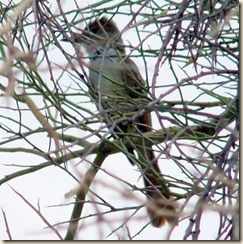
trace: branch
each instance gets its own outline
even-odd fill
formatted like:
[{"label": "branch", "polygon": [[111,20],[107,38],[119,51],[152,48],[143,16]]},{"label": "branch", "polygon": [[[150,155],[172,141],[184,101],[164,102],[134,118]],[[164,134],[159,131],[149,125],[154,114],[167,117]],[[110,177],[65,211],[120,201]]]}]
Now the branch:
[{"label": "branch", "polygon": [[33,205],[22,195],[13,188],[14,187],[8,186],[26,203],[35,213],[36,213],[47,226],[55,233],[60,240],[63,240],[62,236],[59,233],[47,220],[41,213],[39,209],[38,209]]},{"label": "branch", "polygon": [[[165,142],[166,140],[179,139],[194,140],[192,141],[206,140],[210,137],[214,135],[217,131],[224,128],[231,123],[232,123],[237,113],[235,104],[237,100],[232,100],[229,104],[228,108],[220,115],[220,119],[214,119],[208,123],[203,121],[203,125],[193,126],[189,126],[185,128],[175,126],[160,130],[144,133],[140,136],[131,136],[130,141],[135,144],[141,143],[142,138],[149,138],[148,142],[155,145]],[[30,168],[13,173],[0,180],[0,185],[10,180],[23,175],[34,172],[40,169],[53,165],[59,165],[64,163],[72,159],[78,158],[92,154],[97,154],[97,158],[100,151],[100,144],[89,144],[83,143],[80,139],[70,136],[62,135],[62,140],[72,141],[76,141],[78,146],[80,140],[80,145],[88,145],[84,149],[75,151],[65,154],[65,157],[61,156],[56,159],[52,158],[46,162]],[[124,152],[124,147],[128,146],[129,142],[125,140],[122,142],[119,140],[110,141],[106,140],[102,142],[105,143],[106,151],[106,156],[108,156],[120,152]]]},{"label": "branch", "polygon": [[56,146],[60,146],[59,145],[58,141],[59,137],[57,133],[54,129],[48,122],[45,116],[40,112],[38,108],[33,101],[27,94],[25,91],[20,97],[19,95],[19,99],[27,105],[35,117],[43,127],[48,133],[49,136],[53,138],[56,144]]},{"label": "branch", "polygon": [[89,169],[84,176],[83,180],[81,182],[76,194],[76,198],[75,203],[66,235],[65,240],[74,240],[77,231],[79,219],[81,215],[83,209],[85,198],[89,190],[90,186],[94,179],[99,169],[104,161],[106,157],[106,153],[105,152],[102,152],[98,153],[92,165]]}]

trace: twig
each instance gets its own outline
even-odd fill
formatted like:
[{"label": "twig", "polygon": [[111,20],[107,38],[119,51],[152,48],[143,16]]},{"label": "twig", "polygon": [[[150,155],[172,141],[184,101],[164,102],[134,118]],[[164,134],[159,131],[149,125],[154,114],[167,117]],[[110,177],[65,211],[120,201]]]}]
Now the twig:
[{"label": "twig", "polygon": [[98,153],[92,165],[89,169],[84,176],[83,180],[81,181],[80,186],[76,195],[75,205],[74,206],[70,221],[65,239],[66,240],[74,240],[77,231],[79,219],[81,215],[83,209],[84,203],[85,198],[89,190],[90,186],[94,179],[99,169],[104,161],[106,157],[106,153]]}]

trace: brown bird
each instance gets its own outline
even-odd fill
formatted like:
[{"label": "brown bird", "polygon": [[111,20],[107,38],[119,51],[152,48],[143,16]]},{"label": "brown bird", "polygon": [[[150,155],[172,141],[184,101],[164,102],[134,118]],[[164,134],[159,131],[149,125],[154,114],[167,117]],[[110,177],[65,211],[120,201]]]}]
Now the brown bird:
[{"label": "brown bird", "polygon": [[[138,109],[140,102],[145,100],[148,92],[145,83],[136,65],[126,54],[124,45],[121,34],[113,20],[111,20],[106,17],[102,17],[87,25],[81,34],[73,33],[70,41],[81,44],[85,49],[90,58],[89,66],[89,78],[90,92],[95,101],[98,110],[107,124],[109,128],[114,128],[112,134],[117,138],[121,138],[127,142],[128,159],[133,164],[139,161],[136,165],[139,165],[145,186],[145,192],[148,199],[146,206],[149,217],[153,226],[158,227],[163,226],[166,222],[173,223],[177,222],[177,204],[172,200],[169,189],[163,178],[156,159],[149,139],[141,135],[152,130],[151,117],[148,111],[142,112]],[[140,143],[136,144],[130,140],[134,136],[141,137]],[[135,156],[130,156],[135,154],[138,160],[136,161]]]}]

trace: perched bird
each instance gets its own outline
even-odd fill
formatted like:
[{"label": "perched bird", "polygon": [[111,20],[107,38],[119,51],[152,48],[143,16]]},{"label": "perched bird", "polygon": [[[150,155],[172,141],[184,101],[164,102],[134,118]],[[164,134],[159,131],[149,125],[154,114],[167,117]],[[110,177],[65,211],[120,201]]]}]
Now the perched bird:
[{"label": "perched bird", "polygon": [[135,136],[142,137],[141,142],[137,144],[133,143],[127,143],[128,158],[130,162],[134,164],[134,158],[128,155],[135,154],[139,161],[139,165],[145,186],[144,191],[147,197],[148,201],[146,205],[149,217],[153,226],[158,227],[163,226],[166,222],[173,223],[177,222],[177,204],[172,200],[169,189],[163,178],[156,159],[149,139],[141,135],[152,130],[151,117],[149,111],[141,113],[138,108],[140,104],[141,99],[146,99],[148,91],[145,83],[136,65],[126,54],[124,44],[119,30],[113,20],[103,17],[88,24],[81,34],[72,33],[72,38],[68,41],[73,41],[82,45],[90,58],[89,66],[89,85],[90,92],[96,103],[97,108],[104,120],[110,128],[114,128],[112,134],[125,140]]}]

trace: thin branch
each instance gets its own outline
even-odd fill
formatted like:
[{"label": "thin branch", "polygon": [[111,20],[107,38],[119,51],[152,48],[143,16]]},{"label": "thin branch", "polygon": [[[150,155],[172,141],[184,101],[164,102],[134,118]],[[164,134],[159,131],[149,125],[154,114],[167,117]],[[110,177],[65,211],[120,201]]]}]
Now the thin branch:
[{"label": "thin branch", "polygon": [[98,153],[92,165],[89,170],[85,174],[83,179],[80,183],[76,196],[75,204],[73,210],[65,239],[66,240],[74,240],[77,231],[79,219],[81,215],[85,200],[85,198],[89,190],[90,186],[94,179],[99,169],[104,161],[106,157],[106,153],[105,152],[102,152]]},{"label": "thin branch", "polygon": [[9,240],[13,240],[11,234],[8,223],[7,219],[6,214],[4,211],[2,207],[1,208],[4,220],[5,225],[6,227],[6,231],[9,238]]},{"label": "thin branch", "polygon": [[9,186],[23,201],[33,210],[52,231],[57,235],[60,240],[63,240],[62,236],[59,233],[46,219],[37,208],[36,208],[22,195],[18,192],[12,187],[9,184]]}]

